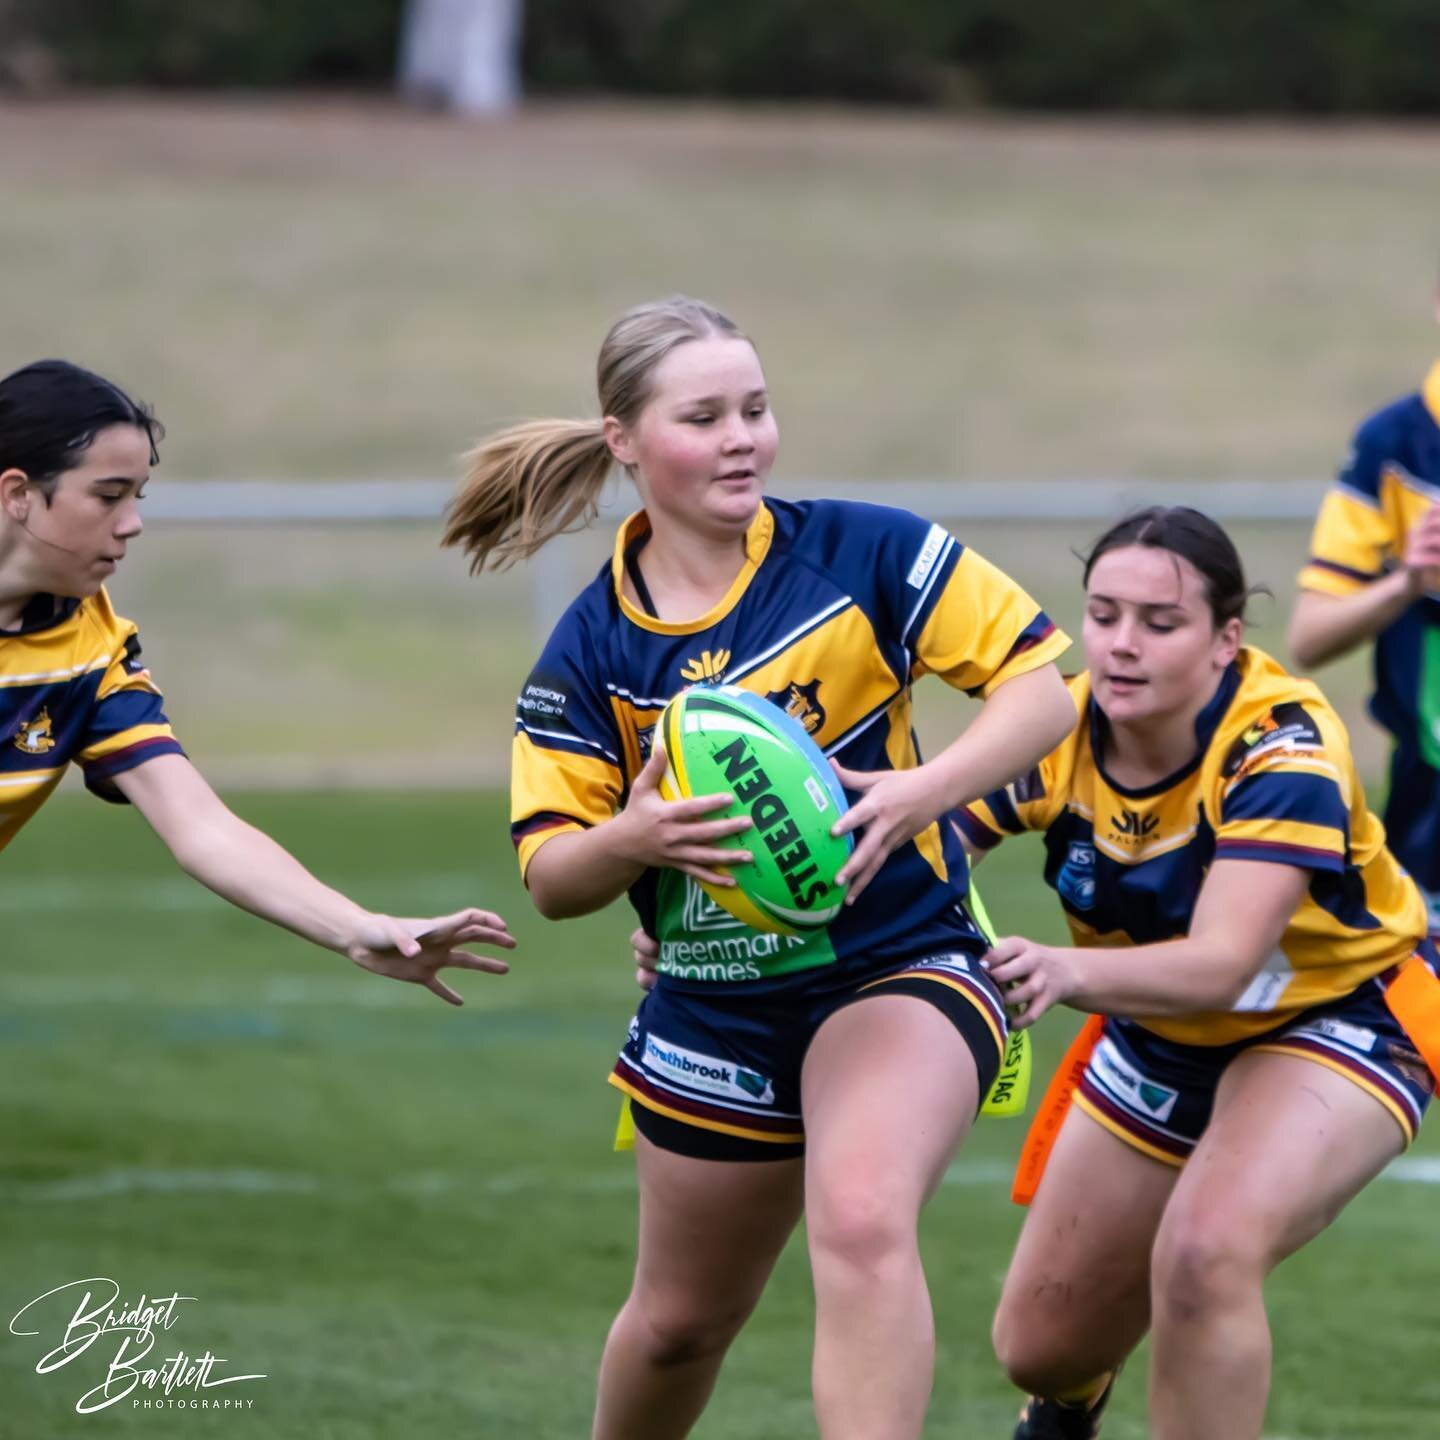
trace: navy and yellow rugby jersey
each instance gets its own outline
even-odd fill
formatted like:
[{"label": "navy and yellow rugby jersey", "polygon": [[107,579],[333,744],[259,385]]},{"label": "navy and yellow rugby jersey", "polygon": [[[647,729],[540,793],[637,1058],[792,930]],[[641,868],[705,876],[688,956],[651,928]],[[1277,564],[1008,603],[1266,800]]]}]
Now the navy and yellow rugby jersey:
[{"label": "navy and yellow rugby jersey", "polygon": [[[906,768],[919,762],[911,721],[911,682],[930,672],[975,696],[1054,659],[1069,643],[1021,588],[941,528],[901,511],[858,503],[765,501],[747,533],[745,563],[729,591],[709,613],[685,624],[661,621],[631,605],[621,588],[625,562],[649,531],[642,511],[619,530],[614,558],[563,616],[519,698],[513,754],[512,829],[523,873],[538,849],[556,834],[608,821],[621,807],[648,754],[653,727],[669,698],[692,682],[724,680],[774,701],[800,721],[827,754],[860,771]],[[751,931],[722,910],[678,870],[650,870],[631,891],[632,903],[661,946],[660,970],[674,983],[743,985],[831,965],[837,978],[920,953],[981,947],[977,930],[957,903],[967,887],[964,852],[948,826],[933,826],[895,852],[859,899],[824,934],[791,938]]]},{"label": "navy and yellow rugby jersey", "polygon": [[1047,853],[1044,878],[1058,893],[1076,946],[1144,945],[1186,936],[1211,861],[1224,858],[1269,861],[1310,870],[1310,884],[1275,953],[1230,1011],[1136,1020],[1166,1039],[1197,1045],[1221,1045],[1264,1033],[1316,1004],[1342,997],[1414,952],[1426,930],[1421,895],[1385,845],[1384,829],[1368,808],[1342,723],[1314,683],[1291,676],[1265,653],[1247,646],[1226,672],[1213,699],[1197,719],[1198,756],[1172,778],[1137,791],[1112,782],[1098,759],[1107,722],[1091,698],[1088,674],[1070,681],[1081,717],[1074,732],[1030,774],[959,813],[961,826],[982,849],[1023,830],[1043,831]]},{"label": "navy and yellow rugby jersey", "polygon": [[0,631],[0,849],[4,848],[58,784],[70,761],[82,765],[87,786],[104,799],[124,801],[112,778],[163,753],[183,753],[164,714],[162,698],[141,659],[136,625],[115,615],[105,590],[81,602],[40,595],[27,609],[16,631]]},{"label": "navy and yellow rugby jersey", "polygon": [[[1368,418],[1357,432],[1349,458],[1321,508],[1313,533],[1310,559],[1299,576],[1302,589],[1337,595],[1352,594],[1401,563],[1407,534],[1429,507],[1440,501],[1440,363],[1435,364],[1419,392],[1401,399]],[[1390,846],[1426,889],[1440,890],[1440,654],[1440,592],[1423,595],[1377,637],[1374,652],[1375,691],[1371,701],[1372,715],[1397,741],[1385,818]]]}]

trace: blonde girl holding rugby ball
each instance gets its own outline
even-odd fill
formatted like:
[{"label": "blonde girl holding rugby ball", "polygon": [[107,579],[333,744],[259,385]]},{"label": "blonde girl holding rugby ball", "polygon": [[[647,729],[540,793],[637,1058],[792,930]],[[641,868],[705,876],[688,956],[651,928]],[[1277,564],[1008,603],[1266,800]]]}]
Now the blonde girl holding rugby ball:
[{"label": "blonde girl holding rugby ball", "polygon": [[[997,990],[977,963],[986,945],[965,907],[966,858],[945,814],[1031,768],[1073,725],[1074,708],[1053,662],[1069,643],[1016,584],[942,530],[908,513],[877,506],[766,497],[779,439],[764,372],[753,343],[713,307],[680,297],[631,309],[609,329],[598,358],[599,419],[520,424],[481,442],[449,516],[445,542],[465,549],[476,571],[529,556],[555,534],[589,522],[606,475],[618,464],[634,483],[643,506],[620,526],[612,559],[561,618],[519,699],[513,757],[513,833],[526,883],[541,913],[553,920],[593,912],[625,894],[660,945],[659,981],[642,1003],[610,1079],[633,1101],[640,1196],[639,1243],[633,1286],[612,1327],[601,1364],[593,1434],[599,1440],[666,1440],[687,1435],[704,1408],[727,1349],[757,1301],[779,1252],[804,1210],[817,1303],[812,1391],[825,1440],[911,1440],[920,1435],[931,1386],[935,1336],[916,1236],[918,1215],[966,1134],[1000,1061],[1007,1022]],[[854,805],[842,823],[860,838],[842,873],[848,902],[830,928],[777,941],[736,921],[696,883],[727,886],[748,852],[719,844],[750,826],[747,817],[715,818],[732,797],[661,798],[666,758],[652,733],[667,700],[700,679],[735,685],[780,703],[838,765]],[[911,733],[911,683],[929,672],[985,701],[962,739],[922,766]]]}]

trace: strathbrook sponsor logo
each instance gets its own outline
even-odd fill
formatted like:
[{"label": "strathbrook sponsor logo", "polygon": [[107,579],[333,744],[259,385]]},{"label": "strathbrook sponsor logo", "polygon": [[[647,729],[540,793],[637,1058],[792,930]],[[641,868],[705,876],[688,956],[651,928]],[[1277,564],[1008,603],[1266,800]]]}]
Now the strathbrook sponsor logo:
[{"label": "strathbrook sponsor logo", "polygon": [[[34,1366],[40,1376],[59,1370],[97,1347],[104,1377],[75,1402],[76,1413],[92,1414],[128,1399],[132,1409],[198,1409],[239,1411],[253,1408],[253,1400],[229,1394],[222,1398],[205,1393],[224,1386],[265,1379],[263,1374],[223,1374],[233,1362],[206,1349],[198,1355],[177,1345],[173,1354],[151,1360],[159,1336],[176,1328],[181,1305],[195,1303],[195,1297],[173,1294],[122,1302],[120,1288],[111,1278],[92,1277],[60,1285],[28,1302],[10,1321],[10,1334],[24,1338],[44,1336],[43,1344],[58,1336],[58,1341]],[[108,1340],[118,1338],[118,1346],[108,1360]]]},{"label": "strathbrook sponsor logo", "polygon": [[728,1098],[766,1105],[774,1103],[773,1088],[767,1078],[727,1060],[694,1052],[652,1035],[647,1035],[643,1057],[646,1068],[689,1087]]},{"label": "strathbrook sponsor logo", "polygon": [[1178,1099],[1178,1092],[1172,1088],[1159,1086],[1145,1077],[1118,1054],[1112,1044],[1107,1041],[1101,1044],[1095,1055],[1095,1064],[1102,1080],[1118,1097],[1162,1123],[1170,1118]]}]

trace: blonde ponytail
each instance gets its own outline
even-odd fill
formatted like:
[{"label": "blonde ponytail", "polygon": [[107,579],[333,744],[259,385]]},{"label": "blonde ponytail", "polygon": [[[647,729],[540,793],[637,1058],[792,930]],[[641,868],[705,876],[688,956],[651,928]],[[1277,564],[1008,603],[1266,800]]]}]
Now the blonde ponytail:
[{"label": "blonde ponytail", "polygon": [[[613,464],[600,421],[539,420],[512,426],[485,440],[466,456],[467,471],[456,497],[447,511],[442,546],[462,548],[469,558],[471,573],[504,568],[533,554],[553,536],[585,528],[596,516],[600,492]],[[730,319],[712,306],[683,295],[635,306],[610,326],[597,360],[597,390],[602,415],[631,426],[648,400],[656,367],[679,345],[713,336],[745,338]]]},{"label": "blonde ponytail", "polygon": [[472,575],[488,567],[499,571],[531,555],[553,536],[585,528],[596,515],[601,490],[613,463],[599,421],[538,420],[512,426],[488,438],[465,456],[466,472],[457,495],[446,512],[442,546],[461,548],[469,558]]}]

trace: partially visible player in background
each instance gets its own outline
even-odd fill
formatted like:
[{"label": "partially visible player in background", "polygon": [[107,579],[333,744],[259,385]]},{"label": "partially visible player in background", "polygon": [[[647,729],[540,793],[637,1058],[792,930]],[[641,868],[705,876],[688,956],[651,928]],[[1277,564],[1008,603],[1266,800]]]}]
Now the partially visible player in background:
[{"label": "partially visible player in background", "polygon": [[1058,893],[1073,940],[1069,948],[1004,937],[985,961],[1023,1027],[1057,1003],[1107,1018],[1089,1022],[1060,1073],[1080,1077],[1072,1108],[1045,1117],[1060,1131],[1017,1243],[994,1326],[997,1355],[1016,1384],[1032,1393],[1014,1440],[1091,1440],[1115,1372],[1148,1329],[1152,1332],[1149,1433],[1158,1440],[1259,1440],[1269,1387],[1271,1340],[1262,1287],[1272,1268],[1317,1235],[1414,1137],[1433,1093],[1440,1042],[1440,992],[1420,894],[1385,846],[1382,826],[1369,811],[1344,728],[1318,688],[1242,642],[1247,588],[1239,555],[1221,527],[1192,509],[1154,507],[1123,520],[1098,540],[1086,561],[1085,672],[1070,682],[1081,718],[1070,736],[1030,774],[959,812],[968,842],[980,852],[1024,830],[1044,833],[1046,880]]},{"label": "partially visible player in background", "polygon": [[[446,966],[503,973],[506,963],[459,948],[472,942],[511,948],[514,944],[501,917],[475,908],[431,919],[397,919],[365,910],[314,878],[278,844],[231,813],[185,756],[163,711],[161,694],[141,658],[136,625],[116,615],[103,585],[142,530],[139,508],[162,431],[152,414],[104,378],[62,360],[29,364],[0,381],[0,850],[53,793],[71,761],[81,765],[88,788],[104,800],[133,803],[187,872],[228,901],[377,973],[419,984],[455,1005],[462,999],[437,973]],[[12,935],[6,959],[16,959]]]},{"label": "partially visible player in background", "polygon": [[1289,645],[1300,667],[1315,669],[1374,640],[1372,715],[1395,739],[1384,818],[1389,846],[1426,893],[1430,933],[1440,939],[1440,364],[1435,363],[1419,389],[1372,414],[1357,430],[1349,455],[1318,516],[1289,629]]},{"label": "partially visible player in background", "polygon": [[[817,1302],[812,1389],[825,1440],[916,1440],[932,1389],[935,1331],[917,1237],[918,1216],[965,1136],[999,1066],[1005,1033],[1003,1005],[977,965],[986,944],[965,908],[965,853],[941,814],[1031,766],[1073,723],[1074,709],[1052,661],[1069,643],[1021,588],[938,527],[900,510],[830,501],[790,502],[764,497],[779,438],[757,352],[729,319],[697,301],[679,298],[634,309],[613,325],[599,353],[600,420],[535,422],[494,435],[476,450],[446,533],[481,568],[530,555],[552,535],[586,522],[615,463],[632,477],[645,507],[622,525],[612,560],[561,618],[519,700],[513,767],[513,834],[536,907],[552,919],[594,912],[626,893],[660,945],[659,981],[642,1002],[611,1079],[633,1100],[640,1195],[639,1250],[632,1290],[609,1333],[598,1384],[595,1440],[679,1440],[701,1415],[724,1358],[804,1208]],[[695,877],[719,884],[746,853],[715,844],[751,822],[711,817],[729,795],[666,802],[657,789],[667,761],[652,732],[665,702],[692,681],[723,679],[778,702],[840,761],[847,790],[862,792],[842,824],[864,830],[845,868],[848,904],[827,931],[785,938],[748,929],[706,898]],[[921,767],[911,729],[911,683],[928,671],[985,700],[963,737]]]}]

